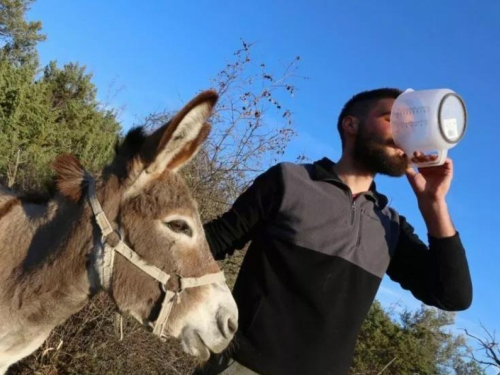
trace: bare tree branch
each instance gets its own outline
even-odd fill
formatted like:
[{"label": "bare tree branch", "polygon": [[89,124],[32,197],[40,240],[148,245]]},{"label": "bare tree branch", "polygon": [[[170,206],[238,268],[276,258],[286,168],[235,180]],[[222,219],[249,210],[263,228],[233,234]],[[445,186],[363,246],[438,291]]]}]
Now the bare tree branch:
[{"label": "bare tree branch", "polygon": [[475,357],[473,350],[470,353],[471,358],[478,363],[485,365],[492,366],[500,370],[500,349],[499,344],[495,336],[495,332],[489,332],[482,323],[481,326],[485,332],[487,337],[486,339],[477,336],[470,333],[467,329],[463,329],[466,335],[474,339],[479,345],[478,351],[484,351],[485,356],[489,360],[481,360]]}]

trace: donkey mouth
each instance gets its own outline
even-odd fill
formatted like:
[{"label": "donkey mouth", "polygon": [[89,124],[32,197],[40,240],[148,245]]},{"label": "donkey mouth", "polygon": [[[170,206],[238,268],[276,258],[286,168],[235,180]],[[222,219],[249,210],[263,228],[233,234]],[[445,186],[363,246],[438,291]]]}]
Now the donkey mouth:
[{"label": "donkey mouth", "polygon": [[196,338],[197,344],[197,350],[199,354],[199,356],[203,361],[208,360],[211,354],[211,352],[210,348],[205,342],[199,333],[195,331],[194,335]]},{"label": "donkey mouth", "polygon": [[193,330],[189,330],[183,334],[182,346],[185,352],[199,358],[203,361],[209,360],[212,351],[203,339],[199,332]]}]

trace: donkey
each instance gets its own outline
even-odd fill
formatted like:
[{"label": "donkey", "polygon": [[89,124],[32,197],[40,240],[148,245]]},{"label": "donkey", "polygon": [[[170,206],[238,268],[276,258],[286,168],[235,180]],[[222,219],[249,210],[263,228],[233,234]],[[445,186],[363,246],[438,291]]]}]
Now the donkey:
[{"label": "donkey", "polygon": [[226,348],[232,340],[237,329],[238,315],[237,306],[218,266],[210,253],[196,204],[178,171],[195,156],[212,127],[207,123],[219,96],[213,91],[205,91],[194,98],[166,124],[148,135],[141,127],[132,129],[117,147],[113,161],[94,178],[83,167],[75,156],[68,154],[58,156],[52,165],[56,173],[56,193],[45,203],[30,201],[5,188],[0,188],[0,374],[4,374],[9,366],[32,353],[41,346],[54,328],[82,309],[95,294],[101,291],[107,292],[120,312],[131,315],[163,340],[169,335],[180,340],[185,351],[204,360]]}]

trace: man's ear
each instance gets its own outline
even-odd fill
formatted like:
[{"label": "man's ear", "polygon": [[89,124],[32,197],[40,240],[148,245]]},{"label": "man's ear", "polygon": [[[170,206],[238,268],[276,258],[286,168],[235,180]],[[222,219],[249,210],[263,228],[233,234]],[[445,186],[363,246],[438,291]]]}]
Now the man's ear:
[{"label": "man's ear", "polygon": [[342,121],[342,127],[344,134],[354,136],[358,133],[359,123],[360,123],[359,119],[353,116],[346,116]]}]

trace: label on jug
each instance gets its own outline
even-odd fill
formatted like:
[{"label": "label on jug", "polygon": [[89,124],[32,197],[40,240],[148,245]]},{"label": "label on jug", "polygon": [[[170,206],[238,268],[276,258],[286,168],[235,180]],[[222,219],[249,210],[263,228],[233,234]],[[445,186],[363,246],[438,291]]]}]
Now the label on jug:
[{"label": "label on jug", "polygon": [[453,118],[449,119],[444,119],[443,122],[443,129],[446,136],[448,138],[451,140],[455,140],[459,137],[457,119]]}]

